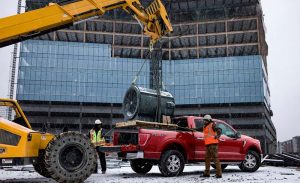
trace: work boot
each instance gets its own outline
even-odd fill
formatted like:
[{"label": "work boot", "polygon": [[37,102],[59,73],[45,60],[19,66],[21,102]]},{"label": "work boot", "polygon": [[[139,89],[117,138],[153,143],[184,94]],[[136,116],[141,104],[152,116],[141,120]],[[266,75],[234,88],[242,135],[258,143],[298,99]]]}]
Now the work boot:
[{"label": "work boot", "polygon": [[199,176],[202,177],[207,178],[211,176],[209,175],[204,173],[201,175]]},{"label": "work boot", "polygon": [[214,177],[218,178],[222,178],[222,175],[217,175]]}]

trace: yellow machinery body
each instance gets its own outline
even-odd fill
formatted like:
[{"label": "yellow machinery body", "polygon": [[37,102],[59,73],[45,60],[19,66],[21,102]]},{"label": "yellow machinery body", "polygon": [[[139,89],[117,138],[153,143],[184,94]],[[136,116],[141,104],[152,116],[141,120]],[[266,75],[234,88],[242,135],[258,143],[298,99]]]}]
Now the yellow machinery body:
[{"label": "yellow machinery body", "polygon": [[17,101],[8,99],[0,99],[0,107],[7,107],[15,111],[15,119],[22,120],[22,124],[17,124],[16,122],[8,120],[0,116],[0,159],[11,158],[33,158],[39,156],[39,151],[45,149],[50,141],[53,139],[54,135],[47,133],[43,133],[32,130],[30,125],[27,119]]}]

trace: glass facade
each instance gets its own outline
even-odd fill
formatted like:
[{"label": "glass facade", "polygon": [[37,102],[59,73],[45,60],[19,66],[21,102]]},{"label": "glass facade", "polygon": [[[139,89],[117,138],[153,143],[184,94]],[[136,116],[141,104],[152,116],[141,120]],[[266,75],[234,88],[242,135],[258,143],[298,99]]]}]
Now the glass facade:
[{"label": "glass facade", "polygon": [[[123,102],[123,96],[131,83],[134,77],[145,61],[141,59],[111,58],[111,50],[110,45],[88,43],[59,42],[31,40],[21,43],[19,72],[17,94],[17,100],[55,101],[84,102],[119,103]],[[149,63],[145,63],[139,77],[138,83],[143,86],[149,85]]]},{"label": "glass facade", "polygon": [[[87,43],[63,42],[51,41],[29,40],[21,44],[17,99],[22,100],[51,101],[88,102],[107,103],[122,103],[124,94],[130,85],[132,80],[143,65],[142,69],[137,82],[138,86],[149,87],[149,79],[150,65],[148,60],[128,58],[111,58],[111,45]],[[163,82],[166,89],[174,95],[176,104],[203,104],[226,103],[263,102],[268,94],[264,89],[264,75],[262,63],[262,58],[259,56],[238,56],[236,57],[225,57],[198,59],[163,61]]]},{"label": "glass facade", "polygon": [[176,104],[204,104],[227,103],[261,102],[263,102],[264,97],[263,88],[263,79],[262,60],[260,56],[240,56],[236,57],[225,57],[211,58],[197,59],[179,60],[163,62],[163,76],[166,87],[176,98]]}]

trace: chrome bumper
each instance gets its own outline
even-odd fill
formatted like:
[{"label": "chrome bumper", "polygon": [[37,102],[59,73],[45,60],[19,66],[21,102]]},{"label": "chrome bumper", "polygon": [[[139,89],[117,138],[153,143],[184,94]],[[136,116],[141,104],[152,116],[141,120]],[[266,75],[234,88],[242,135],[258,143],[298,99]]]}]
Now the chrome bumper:
[{"label": "chrome bumper", "polygon": [[127,153],[126,155],[126,159],[140,159],[144,158],[144,152],[142,151],[140,151],[136,153]]}]

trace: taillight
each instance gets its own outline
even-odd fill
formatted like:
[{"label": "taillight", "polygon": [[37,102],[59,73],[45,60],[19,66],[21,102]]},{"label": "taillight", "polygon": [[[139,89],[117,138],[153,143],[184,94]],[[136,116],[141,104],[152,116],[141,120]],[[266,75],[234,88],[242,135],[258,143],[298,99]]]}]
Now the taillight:
[{"label": "taillight", "polygon": [[150,134],[139,134],[139,145],[143,146],[143,144],[144,146],[150,137]]}]

